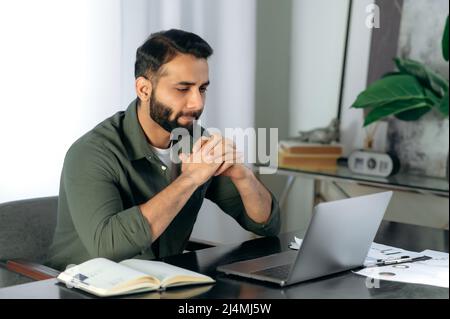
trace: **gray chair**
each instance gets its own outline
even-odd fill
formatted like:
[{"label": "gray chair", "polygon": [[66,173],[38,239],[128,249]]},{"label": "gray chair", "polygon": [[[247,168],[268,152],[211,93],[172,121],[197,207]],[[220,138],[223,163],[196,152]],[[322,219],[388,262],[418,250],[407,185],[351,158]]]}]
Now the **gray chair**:
[{"label": "gray chair", "polygon": [[[52,197],[38,198],[16,201],[0,204],[0,267],[6,268],[10,271],[20,274],[35,280],[43,280],[56,277],[59,272],[41,264],[46,260],[49,247],[52,241],[57,219],[57,207],[58,197]],[[203,249],[215,246],[213,243],[191,239],[188,243],[186,250],[191,251]]]},{"label": "gray chair", "polygon": [[40,280],[52,278],[58,275],[59,272],[41,264],[46,260],[49,247],[52,241],[54,231],[56,225],[58,196],[50,197],[21,200],[0,204],[0,262],[2,266],[13,272],[15,272],[35,280]]}]

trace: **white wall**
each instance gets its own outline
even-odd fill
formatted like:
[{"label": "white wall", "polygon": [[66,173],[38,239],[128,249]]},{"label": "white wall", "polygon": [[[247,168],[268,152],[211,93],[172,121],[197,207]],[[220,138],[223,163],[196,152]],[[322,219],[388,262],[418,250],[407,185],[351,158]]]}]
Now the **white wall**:
[{"label": "white wall", "polygon": [[348,43],[347,54],[347,59],[344,82],[343,93],[343,98],[341,110],[341,141],[344,147],[344,155],[348,155],[352,150],[362,148],[365,134],[363,127],[363,111],[360,109],[352,109],[350,107],[356,99],[357,95],[366,88],[370,53],[370,48],[372,29],[368,28],[365,23],[367,16],[366,7],[374,2],[373,0],[360,0],[358,1],[353,1],[351,17],[351,24]]},{"label": "white wall", "polygon": [[[0,37],[3,41],[0,56],[0,110],[1,114],[0,137],[0,202],[26,198],[53,195],[58,194],[59,178],[65,153],[73,141],[100,121],[115,112],[120,105],[120,63],[120,45],[114,37],[105,37],[104,30],[115,31],[121,26],[117,24],[116,17],[120,14],[119,0],[108,1],[108,6],[101,5],[107,1],[70,1],[42,0],[0,1]],[[92,10],[87,10],[88,3]]]},{"label": "white wall", "polygon": [[332,119],[337,116],[345,44],[349,0],[332,1],[326,0],[316,0],[314,1],[293,1],[291,71],[290,131],[292,135],[298,135],[298,130],[307,130],[328,125]]}]

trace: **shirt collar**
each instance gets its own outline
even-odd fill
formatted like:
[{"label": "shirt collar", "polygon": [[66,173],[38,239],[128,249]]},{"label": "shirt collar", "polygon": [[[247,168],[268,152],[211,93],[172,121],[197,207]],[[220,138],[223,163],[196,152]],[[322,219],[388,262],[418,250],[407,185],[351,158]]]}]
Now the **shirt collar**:
[{"label": "shirt collar", "polygon": [[133,101],[132,101],[125,112],[124,121],[124,132],[128,156],[130,160],[136,160],[141,159],[145,157],[149,158],[155,155],[149,146],[144,132],[139,122],[137,114],[137,98]]}]

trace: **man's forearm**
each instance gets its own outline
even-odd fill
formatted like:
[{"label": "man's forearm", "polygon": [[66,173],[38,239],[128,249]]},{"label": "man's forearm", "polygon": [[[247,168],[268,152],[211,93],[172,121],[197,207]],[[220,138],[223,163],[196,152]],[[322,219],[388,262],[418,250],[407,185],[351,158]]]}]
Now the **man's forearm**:
[{"label": "man's forearm", "polygon": [[182,174],[172,183],[159,193],[143,204],[139,206],[142,213],[148,222],[152,233],[152,241],[156,240],[164,231],[193,194],[197,187],[197,186],[191,177],[186,174]]},{"label": "man's forearm", "polygon": [[246,168],[246,177],[238,180],[231,179],[238,191],[242,199],[247,215],[254,221],[258,223],[265,223],[269,219],[271,211],[272,203],[272,198],[269,192],[255,176],[250,169]]}]

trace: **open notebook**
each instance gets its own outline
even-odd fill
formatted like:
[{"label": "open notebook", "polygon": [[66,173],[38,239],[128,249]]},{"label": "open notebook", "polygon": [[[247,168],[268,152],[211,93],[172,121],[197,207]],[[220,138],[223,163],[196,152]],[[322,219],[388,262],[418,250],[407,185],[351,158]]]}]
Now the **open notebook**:
[{"label": "open notebook", "polygon": [[77,288],[101,297],[135,293],[157,290],[163,290],[168,287],[172,287],[197,284],[215,283],[211,277],[162,262],[133,259],[125,260],[119,263],[103,258],[96,258],[70,268],[60,274],[57,278],[59,281],[64,283],[69,287]]}]

